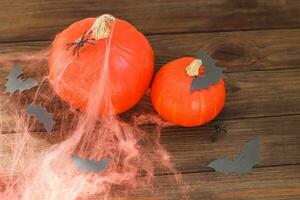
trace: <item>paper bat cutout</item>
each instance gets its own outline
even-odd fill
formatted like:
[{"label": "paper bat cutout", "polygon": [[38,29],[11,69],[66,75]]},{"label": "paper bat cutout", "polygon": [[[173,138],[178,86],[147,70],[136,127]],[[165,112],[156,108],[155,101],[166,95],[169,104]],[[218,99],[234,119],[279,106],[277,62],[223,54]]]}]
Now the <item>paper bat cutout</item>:
[{"label": "paper bat cutout", "polygon": [[223,79],[223,70],[225,69],[216,66],[215,63],[216,61],[212,59],[212,58],[201,52],[199,52],[197,56],[202,62],[205,67],[204,73],[202,77],[196,76],[193,80],[191,86],[191,91],[195,91],[201,89],[209,88],[212,84],[217,84],[222,77]]},{"label": "paper bat cutout", "polygon": [[110,159],[105,159],[98,161],[93,160],[83,159],[76,155],[72,155],[72,160],[74,165],[81,171],[95,172],[96,173],[107,169],[108,165],[109,165]]},{"label": "paper bat cutout", "polygon": [[254,139],[252,140],[243,146],[242,151],[235,160],[231,160],[226,158],[218,159],[214,161],[213,161],[207,166],[214,169],[217,171],[222,172],[227,175],[229,174],[227,173],[233,172],[237,173],[239,175],[250,173],[253,166],[257,164],[259,153],[259,143],[258,139]]},{"label": "paper bat cutout", "polygon": [[20,77],[22,74],[22,68],[19,66],[15,66],[10,72],[8,76],[7,77],[6,88],[6,92],[9,92],[10,94],[11,95],[17,91],[24,92],[22,91],[28,90],[38,85],[37,81],[31,78],[24,80]]},{"label": "paper bat cutout", "polygon": [[55,123],[52,118],[53,118],[53,114],[48,112],[45,108],[40,105],[35,104],[31,103],[26,109],[26,112],[30,115],[34,116],[40,123],[42,123],[45,128],[50,135],[52,130],[52,129],[55,124]]}]

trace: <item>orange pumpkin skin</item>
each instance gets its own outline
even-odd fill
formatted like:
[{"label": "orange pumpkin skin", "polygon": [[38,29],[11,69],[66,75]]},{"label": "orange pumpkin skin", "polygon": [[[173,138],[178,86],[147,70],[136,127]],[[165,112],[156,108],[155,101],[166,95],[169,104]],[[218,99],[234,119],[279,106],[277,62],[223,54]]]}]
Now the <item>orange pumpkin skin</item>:
[{"label": "orange pumpkin skin", "polygon": [[[113,106],[113,114],[124,112],[134,106],[140,99],[146,91],[152,79],[154,68],[154,53],[146,37],[133,26],[127,22],[116,18],[113,27],[111,31],[111,48],[109,48],[109,71],[108,75],[109,87],[109,91],[111,99],[109,102],[102,100],[99,106],[97,106],[99,115],[106,114],[109,112],[108,108]],[[73,54],[73,47],[67,50],[67,44],[76,41],[82,36],[84,32],[90,30],[96,18],[87,18],[73,24],[56,36],[55,40],[53,41],[49,57],[48,65],[49,69],[49,79],[55,90],[58,95],[72,106],[81,110],[86,111],[90,97],[96,92],[95,83],[99,83],[100,75],[103,64],[109,38],[94,41],[95,45],[86,44],[80,48],[79,57]],[[67,66],[62,74],[61,72],[63,66]]]},{"label": "orange pumpkin skin", "polygon": [[218,84],[213,84],[207,89],[203,89],[192,92],[190,89],[193,78],[187,75],[185,68],[196,58],[189,57],[185,57],[173,61],[163,66],[156,75],[153,82],[151,90],[151,95],[152,103],[156,111],[166,120],[180,126],[189,127],[202,125],[212,120],[219,114],[223,107],[225,102],[225,90],[224,81],[221,79]]}]

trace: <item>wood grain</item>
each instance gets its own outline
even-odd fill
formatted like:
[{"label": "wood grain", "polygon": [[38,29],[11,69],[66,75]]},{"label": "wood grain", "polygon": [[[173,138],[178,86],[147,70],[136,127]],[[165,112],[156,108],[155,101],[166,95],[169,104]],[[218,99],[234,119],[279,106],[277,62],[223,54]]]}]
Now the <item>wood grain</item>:
[{"label": "wood grain", "polygon": [[[18,144],[16,138],[21,136],[15,126],[15,115],[7,108],[16,103],[20,103],[18,109],[22,112],[23,106],[32,102],[36,88],[26,92],[22,96],[15,95],[9,98],[5,91],[5,78],[13,64],[22,64],[25,70],[24,77],[32,76],[40,81],[47,73],[46,61],[47,49],[55,35],[72,23],[83,18],[108,13],[128,21],[133,24],[141,31],[146,34],[154,49],[156,56],[156,71],[164,64],[179,57],[195,55],[201,49],[217,60],[217,64],[226,68],[227,101],[224,110],[216,120],[204,126],[191,128],[184,128],[173,126],[162,128],[161,143],[170,153],[171,158],[191,190],[190,195],[193,200],[203,199],[226,200],[300,200],[300,194],[300,86],[300,50],[299,46],[300,36],[300,1],[292,0],[191,0],[187,1],[171,0],[136,1],[80,0],[49,1],[29,0],[9,0],[0,2],[0,132],[5,134],[0,134],[0,169],[11,169],[14,152],[10,147]],[[61,138],[71,126],[62,127],[60,122],[74,116],[62,116],[68,109],[68,105],[60,100],[46,85],[43,90],[50,90],[39,97],[48,100],[42,102],[51,111],[56,113],[54,117],[58,122],[53,135],[48,135],[41,125],[31,119],[28,123],[32,124],[29,144],[34,150],[34,157],[24,155],[19,161],[24,165],[34,161],[53,145],[61,142]],[[240,177],[233,174],[226,176],[206,167],[212,160],[223,157],[234,158],[246,142],[255,137],[259,138],[261,150],[259,161],[252,174]],[[155,185],[156,193],[151,195],[145,192],[145,188],[139,188],[133,196],[111,198],[125,200],[180,199],[179,189],[173,176],[167,175],[167,171],[158,167],[155,170]],[[149,97],[147,95],[139,104],[120,117],[127,119],[133,114],[153,112]],[[215,143],[211,141],[215,131],[214,126],[223,122],[228,134],[220,134]],[[140,127],[145,130],[149,138],[154,137],[154,125],[145,125]],[[12,173],[17,176],[21,171],[17,167]],[[1,181],[6,177],[0,177]]]},{"label": "wood grain", "polygon": [[[201,127],[190,128],[172,127],[162,129],[161,140],[162,144],[170,154],[171,158],[179,172],[185,173],[211,171],[207,166],[212,161],[219,158],[225,157],[233,159],[238,155],[243,145],[253,138],[258,138],[261,149],[258,165],[255,167],[262,167],[283,165],[300,164],[300,123],[298,123],[300,119],[300,115],[295,116],[288,116],[261,118],[237,120],[225,120],[222,125],[226,126],[227,134],[220,134],[217,139],[216,142],[212,143],[212,137],[215,133],[214,125],[219,123],[216,121]],[[30,146],[34,147],[36,156],[24,159],[24,163],[31,162],[33,158],[41,156],[50,146],[59,142],[60,135],[66,135],[66,130],[61,130],[50,136],[46,132],[32,133],[30,140]],[[1,141],[0,152],[1,157],[0,162],[2,167],[9,169],[13,158],[13,152],[10,147],[16,145],[18,140],[15,139],[21,135],[16,134],[7,134],[0,137]],[[154,137],[152,126],[146,126],[142,128],[146,130],[150,138]],[[156,175],[167,173],[164,169],[157,167],[155,171]],[[16,174],[20,173],[18,168],[13,172]]]},{"label": "wood grain", "polygon": [[[234,119],[272,116],[287,115],[300,114],[300,95],[300,89],[298,86],[300,83],[300,69],[289,69],[291,70],[257,71],[228,73],[226,78],[227,98],[225,106],[218,119]],[[5,93],[5,73],[1,71],[0,76],[1,80],[0,85],[0,101],[2,105],[0,122],[2,122],[2,131],[5,132],[9,130],[12,125],[10,124],[5,124],[4,121],[9,122],[13,122],[14,120],[13,116],[8,113],[5,105],[10,105],[9,95]],[[46,98],[43,102],[49,110],[55,113],[54,115],[58,121],[61,117],[62,107],[67,108],[67,105],[58,99],[52,91],[51,89],[46,88],[47,95],[39,95]],[[37,89],[32,89],[31,92],[24,93],[21,97],[25,101],[24,106],[32,101],[34,96],[34,92]],[[149,97],[144,99],[146,107],[141,107],[141,109],[151,109],[150,99]],[[41,72],[30,68],[32,72],[33,77],[38,76]],[[48,99],[53,97],[53,101]],[[6,70],[9,68],[1,68]],[[48,93],[51,93],[50,97]]]},{"label": "wood grain", "polygon": [[97,16],[102,14],[109,13],[119,18],[127,20],[136,26],[138,29],[147,34],[189,32],[198,32],[234,30],[272,29],[277,28],[291,28],[300,27],[300,2],[296,0],[254,0],[250,1],[240,0],[191,0],[187,1],[173,0],[164,0],[166,1],[154,0],[127,1],[117,0],[112,1],[106,0],[91,0],[87,1],[75,0],[53,0],[49,1],[29,0],[9,0],[0,2],[0,41],[20,41],[53,39],[56,33],[64,29],[71,23],[86,17]]},{"label": "wood grain", "polygon": [[203,127],[187,128],[171,127],[163,130],[162,135],[162,143],[171,154],[175,162],[177,169],[181,172],[191,172],[208,170],[207,165],[212,161],[219,158],[225,157],[233,159],[238,155],[243,145],[253,138],[258,138],[261,148],[258,167],[279,165],[292,164],[300,164],[300,139],[299,132],[300,126],[296,122],[300,120],[300,116],[286,116],[284,117],[279,117],[261,118],[238,120],[227,120],[223,122],[223,124],[228,132],[227,134],[220,134],[216,142],[212,143],[212,137],[215,133],[214,125],[220,123],[218,122],[209,123]]},{"label": "wood grain", "polygon": [[[204,199],[215,200],[294,200],[299,200],[300,194],[300,165],[290,165],[288,166],[282,166],[259,168],[254,169],[251,175],[248,175],[239,177],[233,174],[226,176],[222,174],[214,172],[207,172],[183,174],[183,179],[190,190],[189,195],[192,200]],[[150,188],[140,188],[130,194],[126,199],[125,195],[118,195],[117,190],[115,193],[113,198],[109,198],[109,200],[180,200],[181,198],[180,188],[177,186],[182,186],[182,184],[177,184],[172,175],[164,175],[155,177],[154,186],[154,194],[151,194],[146,190]],[[98,200],[99,196],[89,197],[89,200]]]},{"label": "wood grain", "polygon": [[[266,200],[298,200],[300,196],[300,165],[296,166],[286,166],[254,169],[252,175],[241,177],[235,175],[225,176],[222,174],[206,172],[207,173],[193,173],[184,175],[184,179],[191,187],[191,199],[202,199],[225,200]],[[171,183],[165,183],[168,177],[160,177],[159,181],[162,185],[162,194],[168,199],[180,199],[179,191]]]},{"label": "wood grain", "polygon": [[227,75],[227,84],[226,88],[228,93],[227,98],[223,112],[220,114],[219,119],[231,118],[237,118],[258,117],[279,115],[298,114],[300,108],[299,101],[300,103],[299,96],[300,88],[297,86],[300,82],[300,69],[294,70],[285,70],[263,71],[244,72],[236,73],[231,73]]},{"label": "wood grain", "polygon": [[[260,70],[299,68],[300,62],[300,49],[298,44],[300,40],[300,28],[293,30],[283,30],[235,32],[209,33],[179,34],[168,34],[164,35],[148,36],[156,55],[156,71],[164,64],[174,59],[185,56],[190,56],[194,55],[200,50],[205,52],[217,60],[217,64],[226,68],[226,72]],[[0,43],[0,63],[2,65],[1,60],[10,56],[16,63],[21,62],[22,58],[28,54],[47,49],[51,42],[44,42],[28,42],[6,43]],[[34,54],[34,56],[39,57]]]},{"label": "wood grain", "polygon": [[212,56],[217,62],[219,66],[226,68],[226,72],[260,70],[278,69],[299,68],[300,62],[299,56],[300,54],[300,49],[298,46],[300,39],[300,29],[293,30],[283,30],[261,31],[232,32],[206,33],[164,35],[150,36],[149,39],[155,51],[156,57],[157,68],[170,61],[177,58],[194,55],[201,50]]},{"label": "wood grain", "polygon": [[[252,174],[250,175],[239,177],[235,175],[223,176],[225,175],[213,172],[191,173],[183,175],[183,178],[190,187],[190,199],[195,200],[201,199],[218,200],[294,200],[299,200],[300,194],[300,165],[294,166],[281,166],[266,168],[260,168],[254,169]],[[155,188],[157,188],[155,195],[162,200],[180,200],[181,196],[179,188],[176,184],[175,180],[170,176],[165,175],[163,176],[156,177],[156,181]],[[144,190],[141,189],[136,192],[136,196],[144,196]],[[94,200],[98,197],[90,198]]]}]

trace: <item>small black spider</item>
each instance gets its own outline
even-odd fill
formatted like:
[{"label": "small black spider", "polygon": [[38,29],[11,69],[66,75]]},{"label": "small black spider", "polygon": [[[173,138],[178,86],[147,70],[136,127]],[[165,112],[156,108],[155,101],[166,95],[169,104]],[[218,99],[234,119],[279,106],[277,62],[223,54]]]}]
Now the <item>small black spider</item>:
[{"label": "small black spider", "polygon": [[81,47],[83,47],[85,43],[92,44],[90,45],[94,45],[96,44],[90,41],[94,41],[96,39],[86,38],[86,37],[90,32],[87,34],[87,31],[85,31],[82,37],[76,42],[72,42],[67,44],[67,50],[66,48],[67,52],[72,46],[76,46],[75,47],[73,50],[73,56],[74,56],[76,52],[78,57],[79,57],[79,52]]},{"label": "small black spider", "polygon": [[227,133],[226,127],[228,126],[223,126],[223,122],[222,122],[218,124],[215,124],[214,126],[215,132],[212,136],[212,142],[215,142],[217,139],[218,135],[222,134],[220,133],[225,133],[223,134]]}]

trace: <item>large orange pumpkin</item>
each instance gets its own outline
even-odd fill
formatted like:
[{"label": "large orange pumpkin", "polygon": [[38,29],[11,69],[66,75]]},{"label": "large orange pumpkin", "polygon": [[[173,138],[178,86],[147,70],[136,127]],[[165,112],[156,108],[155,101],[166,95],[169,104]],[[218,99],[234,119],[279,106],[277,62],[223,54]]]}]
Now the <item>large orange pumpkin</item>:
[{"label": "large orange pumpkin", "polygon": [[[164,119],[178,125],[188,127],[201,125],[208,122],[217,116],[223,108],[225,100],[225,89],[224,82],[221,78],[217,84],[211,84],[208,88],[191,91],[192,80],[196,77],[187,74],[187,67],[192,65],[193,61],[196,61],[196,58],[190,57],[185,57],[173,61],[163,66],[156,75],[152,86],[151,95],[152,102],[155,109]],[[198,78],[202,77],[206,67],[198,65],[193,71],[197,70]]]},{"label": "large orange pumpkin", "polygon": [[109,88],[104,95],[109,95],[111,100],[110,102],[99,99],[100,104],[97,108],[98,115],[105,114],[109,112],[108,108],[110,103],[113,108],[113,114],[122,112],[127,110],[136,104],[146,91],[150,83],[153,74],[154,62],[154,53],[148,41],[143,34],[138,31],[134,26],[123,20],[115,18],[110,15],[104,15],[97,18],[88,18],[74,23],[57,35],[52,44],[49,59],[49,79],[57,94],[64,100],[76,108],[82,110],[86,110],[91,96],[95,95],[98,86],[105,77],[102,76],[104,65],[108,65],[108,75],[105,81],[111,83],[106,85]]}]

